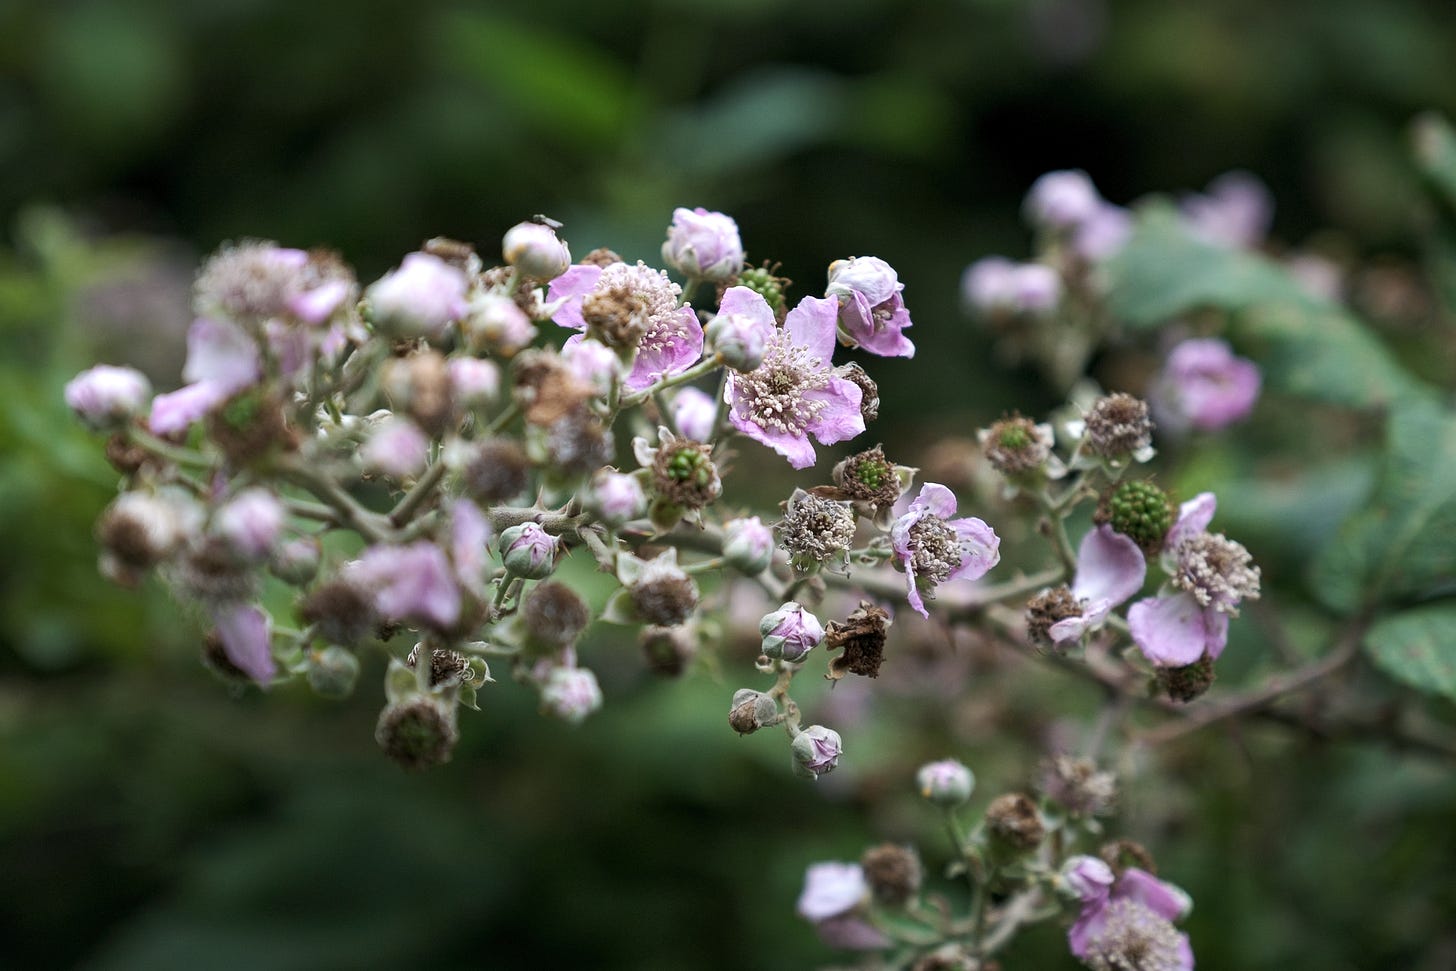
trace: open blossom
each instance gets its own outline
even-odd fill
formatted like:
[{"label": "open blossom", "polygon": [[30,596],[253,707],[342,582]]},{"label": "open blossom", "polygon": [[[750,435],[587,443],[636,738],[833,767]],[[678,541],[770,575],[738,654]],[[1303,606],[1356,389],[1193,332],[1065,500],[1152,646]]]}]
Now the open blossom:
[{"label": "open blossom", "polygon": [[903,288],[894,269],[883,260],[875,257],[853,257],[831,263],[826,295],[839,301],[840,336],[849,344],[882,356],[913,357],[915,346],[902,332],[912,325],[901,294]]},{"label": "open blossom", "polygon": [[822,939],[831,946],[846,949],[876,949],[890,945],[889,939],[860,916],[863,907],[869,898],[870,891],[861,866],[856,863],[824,862],[810,865],[805,873],[805,883],[796,906],[798,914],[814,924]]},{"label": "open blossom", "polygon": [[677,301],[682,289],[668,279],[667,275],[640,262],[634,265],[618,262],[604,267],[591,264],[576,264],[550,283],[547,301],[556,303],[556,310],[551,319],[559,325],[580,330],[584,335],[568,338],[568,345],[581,340],[588,333],[632,360],[632,367],[622,383],[629,392],[641,391],[662,378],[687,370],[701,358],[704,335],[695,313],[690,306],[679,307]]},{"label": "open blossom", "polygon": [[299,249],[282,247],[270,242],[247,242],[221,249],[209,259],[200,272],[195,285],[196,303],[200,314],[217,314],[240,319],[290,317],[308,324],[319,325],[326,321],[357,292],[353,274],[339,261],[327,255],[319,256]]},{"label": "open blossom", "polygon": [[966,268],[961,283],[963,299],[969,308],[981,314],[1001,312],[1033,314],[1047,314],[1058,306],[1062,293],[1061,278],[1053,267],[1040,263],[1016,263],[999,256],[990,256],[977,261]]},{"label": "open blossom", "polygon": [[1235,356],[1227,342],[1214,338],[1186,339],[1172,350],[1150,391],[1150,403],[1159,424],[1172,429],[1194,429],[1202,431],[1216,431],[1243,420],[1252,410],[1259,396],[1261,385],[1260,369],[1250,360]]},{"label": "open blossom", "polygon": [[1075,641],[1088,631],[1100,628],[1113,608],[1126,601],[1141,589],[1146,575],[1146,563],[1143,553],[1134,540],[1113,530],[1109,525],[1099,525],[1089,531],[1080,543],[1076,572],[1071,589],[1072,596],[1077,600],[1081,613],[1052,623],[1047,634],[1054,643]]},{"label": "open blossom", "polygon": [[980,518],[951,518],[956,512],[956,500],[951,490],[940,484],[926,482],[907,512],[891,526],[891,539],[896,565],[906,573],[908,585],[907,599],[912,607],[923,616],[929,616],[922,598],[922,591],[929,592],[941,583],[953,579],[979,579],[999,562],[999,536]]},{"label": "open blossom", "polygon": [[1068,933],[1070,952],[1090,968],[1136,968],[1148,971],[1192,971],[1195,962],[1188,937],[1173,926],[1191,910],[1191,899],[1180,889],[1132,866],[1114,878],[1112,869],[1093,857],[1072,857],[1062,871],[1065,882],[1083,901],[1082,911]]},{"label": "open blossom", "polygon": [[839,310],[836,299],[806,297],[788,314],[783,328],[773,333],[759,367],[748,373],[731,372],[728,377],[727,395],[732,407],[728,417],[737,430],[786,457],[795,469],[812,466],[817,459],[809,435],[826,445],[850,439],[866,430],[860,408],[862,393],[857,385],[835,374],[830,364]]},{"label": "open blossom", "polygon": [[662,248],[663,259],[670,266],[688,278],[719,282],[731,279],[743,269],[744,251],[736,222],[727,215],[702,208],[690,209],[680,207],[674,210],[673,220]]},{"label": "open blossom", "polygon": [[1212,493],[1204,493],[1182,504],[1179,516],[1165,538],[1163,560],[1174,592],[1141,600],[1128,610],[1129,631],[1135,644],[1155,666],[1175,668],[1190,666],[1205,658],[1216,660],[1226,646],[1229,620],[1243,599],[1257,599],[1260,591],[1260,572],[1243,546],[1221,535],[1206,532],[1217,505]]},{"label": "open blossom", "polygon": [[262,376],[261,359],[257,343],[238,325],[230,321],[205,318],[196,319],[190,327],[187,338],[188,350],[182,376],[189,383],[182,388],[156,397],[153,401],[148,423],[153,432],[160,435],[176,434],[216,409],[238,392],[256,383]]}]

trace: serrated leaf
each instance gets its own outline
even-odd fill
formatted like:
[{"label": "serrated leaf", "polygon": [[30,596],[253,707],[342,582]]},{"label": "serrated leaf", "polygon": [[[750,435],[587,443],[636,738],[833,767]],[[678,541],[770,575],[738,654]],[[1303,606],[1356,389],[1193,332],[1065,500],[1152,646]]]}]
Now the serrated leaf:
[{"label": "serrated leaf", "polygon": [[1351,612],[1363,603],[1386,603],[1427,599],[1456,591],[1456,413],[1429,401],[1413,401],[1393,412],[1389,419],[1384,465],[1371,505],[1352,516],[1316,560],[1314,576],[1316,591],[1324,602],[1337,609]]},{"label": "serrated leaf", "polygon": [[1400,367],[1370,331],[1342,307],[1306,291],[1283,267],[1256,253],[1214,245],[1191,236],[1171,207],[1155,205],[1142,210],[1132,239],[1109,267],[1109,309],[1125,327],[1149,330],[1195,310],[1213,308],[1229,313],[1229,335],[1260,364],[1267,387],[1290,395],[1356,407],[1381,406],[1424,392],[1424,387]]},{"label": "serrated leaf", "polygon": [[1365,651],[1375,665],[1392,678],[1425,693],[1438,694],[1456,702],[1456,603],[1449,602],[1410,610],[1380,620],[1367,632],[1364,642]]}]

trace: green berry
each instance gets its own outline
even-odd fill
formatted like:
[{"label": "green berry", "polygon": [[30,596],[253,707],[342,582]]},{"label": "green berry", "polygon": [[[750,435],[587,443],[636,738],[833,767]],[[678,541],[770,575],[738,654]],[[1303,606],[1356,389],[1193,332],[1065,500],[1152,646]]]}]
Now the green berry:
[{"label": "green berry", "polygon": [[1107,521],[1115,531],[1132,538],[1148,555],[1155,554],[1162,546],[1163,539],[1173,522],[1174,514],[1173,504],[1164,491],[1147,481],[1127,481],[1120,484],[1107,500]]}]

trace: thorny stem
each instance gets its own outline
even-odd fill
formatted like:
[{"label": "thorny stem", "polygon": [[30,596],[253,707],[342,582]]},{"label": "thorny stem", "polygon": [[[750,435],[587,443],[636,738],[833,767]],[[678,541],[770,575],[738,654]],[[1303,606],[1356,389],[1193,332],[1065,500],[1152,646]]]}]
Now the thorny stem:
[{"label": "thorny stem", "polygon": [[391,531],[387,518],[369,510],[359,503],[329,476],[296,460],[286,460],[279,463],[278,469],[285,477],[311,492],[338,513],[340,524],[356,530],[370,542],[384,542]]}]

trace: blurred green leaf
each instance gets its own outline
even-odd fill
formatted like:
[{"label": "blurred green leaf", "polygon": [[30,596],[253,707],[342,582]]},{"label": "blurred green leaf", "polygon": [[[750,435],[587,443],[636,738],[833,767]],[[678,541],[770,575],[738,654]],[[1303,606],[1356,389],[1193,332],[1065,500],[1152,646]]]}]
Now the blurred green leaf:
[{"label": "blurred green leaf", "polygon": [[1314,575],[1315,591],[1328,606],[1344,611],[1357,610],[1362,604],[1426,599],[1456,590],[1456,458],[1456,417],[1448,408],[1419,400],[1394,411],[1389,419],[1384,467],[1372,504],[1354,515],[1315,560]]},{"label": "blurred green leaf", "polygon": [[447,65],[482,82],[512,106],[520,116],[564,141],[598,145],[615,141],[623,130],[631,105],[632,87],[629,72],[606,52],[570,34],[498,14],[478,10],[454,12],[443,19],[440,29],[439,52]]},{"label": "blurred green leaf", "polygon": [[1360,322],[1336,305],[1312,295],[1281,267],[1257,254],[1217,246],[1191,237],[1169,206],[1157,205],[1144,209],[1132,239],[1111,265],[1110,311],[1132,329],[1152,329],[1182,314],[1210,307],[1230,313],[1230,335],[1254,354],[1271,389],[1314,400],[1359,407],[1381,406],[1421,392],[1424,387],[1397,365],[1389,353]]},{"label": "blurred green leaf", "polygon": [[1396,680],[1426,693],[1439,694],[1456,702],[1456,603],[1447,603],[1410,610],[1385,618],[1373,625],[1365,637],[1364,646],[1367,654],[1380,669]]}]

